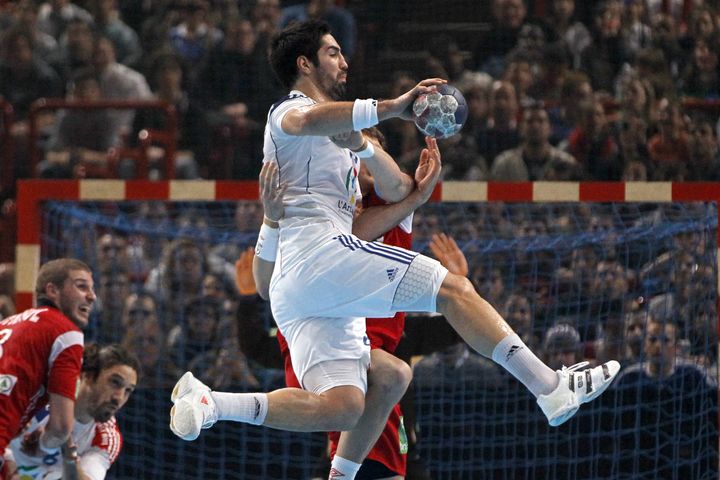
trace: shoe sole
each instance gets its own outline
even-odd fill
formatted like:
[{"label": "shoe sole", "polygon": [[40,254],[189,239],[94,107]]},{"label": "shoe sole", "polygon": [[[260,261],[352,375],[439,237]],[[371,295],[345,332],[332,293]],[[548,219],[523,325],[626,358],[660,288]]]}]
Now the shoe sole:
[{"label": "shoe sole", "polygon": [[[192,441],[198,438],[201,430],[201,418],[198,417],[195,409],[186,401],[181,400],[171,408],[170,417],[170,429],[174,434],[183,440],[188,441]],[[183,419],[180,426],[178,428],[178,419]]]},{"label": "shoe sole", "polygon": [[551,419],[547,419],[550,426],[556,427],[561,425],[567,421],[575,415],[579,409],[579,406],[563,411],[559,414]]},{"label": "shoe sole", "polygon": [[[202,419],[198,418],[196,410],[186,401],[182,402],[182,397],[192,390],[190,383],[195,378],[189,370],[181,377],[175,385],[171,394],[171,400],[174,404],[170,413],[170,428],[173,433],[184,441],[192,441],[197,439],[200,433]],[[182,423],[181,428],[178,428],[177,420],[179,417],[186,419]]]}]

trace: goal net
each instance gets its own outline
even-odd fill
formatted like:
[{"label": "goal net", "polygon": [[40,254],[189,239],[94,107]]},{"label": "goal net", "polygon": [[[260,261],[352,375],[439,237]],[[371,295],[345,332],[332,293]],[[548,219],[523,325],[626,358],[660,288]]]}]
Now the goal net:
[{"label": "goal net", "polygon": [[[536,185],[444,184],[435,199],[415,214],[414,249],[427,253],[432,234],[444,232],[454,238],[467,258],[473,283],[548,364],[619,359],[623,365],[622,377],[597,401],[583,407],[575,418],[559,428],[550,428],[529,392],[495,365],[455,341],[426,351],[414,363],[415,424],[418,432],[417,450],[435,479],[519,478],[588,479],[688,478],[718,478],[717,313],[717,195],[697,194],[697,189],[674,190],[662,201],[630,201],[629,190],[612,202],[575,201],[543,201]],[[19,299],[31,291],[33,269],[40,262],[68,254],[90,263],[95,273],[99,300],[86,339],[121,342],[137,352],[145,366],[139,388],[118,417],[125,440],[123,451],[109,478],[310,478],[325,445],[323,434],[300,434],[222,422],[190,444],[176,439],[168,429],[169,391],[179,372],[190,369],[218,388],[237,391],[278,388],[282,381],[269,306],[254,295],[241,295],[235,282],[236,260],[255,242],[262,215],[254,183],[208,182],[83,182],[23,182],[20,187]],[[587,186],[600,200],[623,185]],[[675,191],[691,192],[677,202]],[[415,316],[407,324],[428,320]]]}]

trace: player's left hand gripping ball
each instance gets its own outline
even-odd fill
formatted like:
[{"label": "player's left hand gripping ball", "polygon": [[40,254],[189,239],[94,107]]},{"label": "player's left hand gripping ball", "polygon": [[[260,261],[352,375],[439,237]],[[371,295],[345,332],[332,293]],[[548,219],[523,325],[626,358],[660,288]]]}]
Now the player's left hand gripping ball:
[{"label": "player's left hand gripping ball", "polygon": [[424,134],[439,139],[447,138],[454,135],[460,131],[467,119],[468,111],[466,100],[460,91],[456,87],[444,84],[437,87],[436,91],[418,96],[413,104],[413,113],[415,125]]}]

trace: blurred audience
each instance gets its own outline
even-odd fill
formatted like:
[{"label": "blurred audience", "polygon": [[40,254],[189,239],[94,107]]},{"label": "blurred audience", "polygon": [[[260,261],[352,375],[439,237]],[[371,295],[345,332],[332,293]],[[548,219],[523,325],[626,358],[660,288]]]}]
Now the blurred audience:
[{"label": "blurred audience", "polygon": [[522,141],[519,147],[500,153],[493,162],[491,173],[491,179],[499,181],[571,180],[581,177],[577,162],[573,156],[554,147],[550,144],[551,126],[547,111],[538,105],[524,108],[520,130]]}]

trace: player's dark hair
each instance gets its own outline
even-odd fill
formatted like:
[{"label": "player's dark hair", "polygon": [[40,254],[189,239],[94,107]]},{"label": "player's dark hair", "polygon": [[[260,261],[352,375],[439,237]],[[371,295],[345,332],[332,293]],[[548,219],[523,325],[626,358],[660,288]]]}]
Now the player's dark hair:
[{"label": "player's dark hair", "polygon": [[118,344],[111,344],[103,346],[93,343],[85,345],[84,350],[82,368],[82,373],[88,374],[95,381],[102,371],[117,365],[126,365],[136,371],[139,380],[141,372],[141,367],[139,359],[133,354]]},{"label": "player's dark hair", "polygon": [[376,127],[372,127],[363,129],[362,133],[377,141],[383,149],[387,149],[387,144],[386,137],[380,129]]},{"label": "player's dark hair", "polygon": [[318,62],[318,52],[320,48],[322,37],[332,32],[326,22],[314,20],[304,22],[293,23],[275,36],[272,41],[269,60],[274,72],[281,83],[288,89],[292,88],[298,76],[297,66],[296,62],[298,57],[303,56],[307,57],[316,66]]},{"label": "player's dark hair", "polygon": [[92,273],[90,267],[80,260],[69,258],[60,258],[48,262],[41,266],[36,281],[35,292],[38,303],[42,301],[50,301],[45,292],[45,288],[49,282],[60,288],[69,277],[71,271],[84,271]]}]

